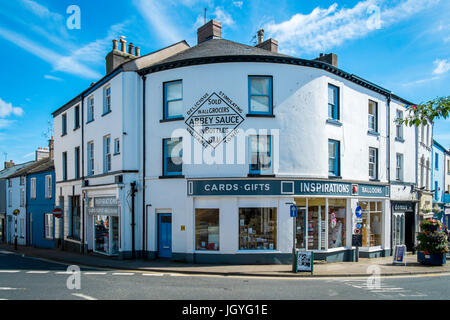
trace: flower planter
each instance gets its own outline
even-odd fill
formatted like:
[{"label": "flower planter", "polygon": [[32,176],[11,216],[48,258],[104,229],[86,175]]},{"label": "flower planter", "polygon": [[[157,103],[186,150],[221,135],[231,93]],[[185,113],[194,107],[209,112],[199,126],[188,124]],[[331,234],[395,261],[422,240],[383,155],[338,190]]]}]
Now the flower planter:
[{"label": "flower planter", "polygon": [[446,264],[446,254],[444,253],[430,253],[426,254],[422,251],[418,251],[417,256],[418,262],[422,264],[429,265],[433,265],[440,266]]}]

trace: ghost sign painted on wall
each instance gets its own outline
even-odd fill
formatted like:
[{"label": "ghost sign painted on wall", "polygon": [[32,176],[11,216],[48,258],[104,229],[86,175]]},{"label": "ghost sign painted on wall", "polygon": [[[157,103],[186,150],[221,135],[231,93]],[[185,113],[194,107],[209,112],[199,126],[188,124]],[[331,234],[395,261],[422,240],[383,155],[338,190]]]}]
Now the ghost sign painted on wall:
[{"label": "ghost sign painted on wall", "polygon": [[187,124],[189,133],[201,143],[205,147],[210,146],[215,149],[219,144],[232,138],[237,132],[237,128],[245,119],[242,114],[243,110],[236,104],[225,94],[222,91],[210,93],[206,93],[201,97],[187,113],[188,117],[185,123]]}]

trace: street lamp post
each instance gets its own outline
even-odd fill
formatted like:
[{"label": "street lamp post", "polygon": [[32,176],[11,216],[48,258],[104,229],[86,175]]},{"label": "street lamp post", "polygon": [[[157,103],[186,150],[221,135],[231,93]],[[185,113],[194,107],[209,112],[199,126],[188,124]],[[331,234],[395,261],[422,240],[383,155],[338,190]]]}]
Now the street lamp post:
[{"label": "street lamp post", "polygon": [[18,248],[18,245],[17,240],[18,236],[17,231],[17,216],[20,212],[20,210],[19,209],[15,209],[13,212],[13,214],[15,217],[15,235],[14,244],[14,248],[17,252]]}]

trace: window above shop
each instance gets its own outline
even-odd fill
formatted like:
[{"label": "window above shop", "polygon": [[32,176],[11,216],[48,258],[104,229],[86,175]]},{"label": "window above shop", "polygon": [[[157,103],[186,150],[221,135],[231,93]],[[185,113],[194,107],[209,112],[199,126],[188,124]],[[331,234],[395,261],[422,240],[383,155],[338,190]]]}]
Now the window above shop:
[{"label": "window above shop", "polygon": [[371,100],[369,100],[368,105],[368,124],[369,132],[377,132],[378,130],[378,121],[377,117],[378,111],[378,104],[375,102]]},{"label": "window above shop", "polygon": [[338,141],[329,139],[328,142],[328,172],[329,176],[337,177],[340,176],[340,142]]},{"label": "window above shop", "polygon": [[178,119],[182,119],[184,110],[183,105],[183,89],[182,80],[174,80],[176,81],[165,82],[163,85],[163,119],[165,120]]},{"label": "window above shop", "polygon": [[328,85],[328,118],[332,120],[340,120],[339,99],[339,88],[336,86],[329,84]]},{"label": "window above shop", "polygon": [[272,137],[264,135],[253,135],[249,137],[250,153],[250,166],[249,170],[250,174],[255,174],[259,175],[264,174],[272,174]]},{"label": "window above shop", "polygon": [[369,177],[371,180],[375,180],[378,179],[378,149],[376,148],[369,148]]},{"label": "window above shop", "polygon": [[163,176],[178,176],[182,175],[182,138],[170,138],[168,139],[163,139]]},{"label": "window above shop", "polygon": [[249,98],[249,115],[273,115],[273,88],[272,84],[273,80],[271,76],[248,76]]}]

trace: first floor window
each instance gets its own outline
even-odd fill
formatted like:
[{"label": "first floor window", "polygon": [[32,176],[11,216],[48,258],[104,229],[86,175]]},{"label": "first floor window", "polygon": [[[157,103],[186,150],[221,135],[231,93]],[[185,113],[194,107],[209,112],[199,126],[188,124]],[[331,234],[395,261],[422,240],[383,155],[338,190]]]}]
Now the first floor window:
[{"label": "first floor window", "polygon": [[382,201],[361,201],[357,204],[363,209],[362,235],[362,246],[367,247],[382,246]]},{"label": "first floor window", "polygon": [[87,175],[90,176],[94,175],[94,143],[92,142],[88,142],[87,149],[87,156],[88,164],[87,162],[88,168],[87,168],[88,170]]},{"label": "first floor window", "polygon": [[333,85],[329,84],[328,87],[328,118],[331,119],[335,120],[339,120],[339,88]]},{"label": "first floor window", "polygon": [[20,207],[24,207],[25,205],[25,192],[23,188],[21,189],[20,190]]},{"label": "first floor window", "polygon": [[260,174],[263,173],[270,173],[272,168],[271,153],[271,136],[260,135],[256,136],[250,136],[250,146],[251,150],[250,161],[250,173]]},{"label": "first floor window", "polygon": [[372,131],[376,132],[377,130],[377,103],[373,101],[369,100],[368,109],[368,122],[369,130]]},{"label": "first floor window", "polygon": [[9,190],[8,199],[8,207],[12,207],[12,190]]},{"label": "first floor window", "polygon": [[36,199],[36,178],[31,178],[30,181],[30,198],[32,199]]},{"label": "first floor window", "polygon": [[47,175],[45,178],[45,198],[49,199],[52,198],[52,177],[51,175]]},{"label": "first floor window", "polygon": [[53,214],[49,213],[47,214],[45,214],[45,238],[48,239],[53,239]]},{"label": "first floor window", "polygon": [[219,209],[196,209],[195,212],[196,236],[196,250],[212,250],[219,251]]},{"label": "first floor window", "polygon": [[249,114],[272,114],[272,77],[268,76],[249,76]]},{"label": "first floor window", "polygon": [[164,119],[170,119],[183,117],[183,93],[182,80],[167,82],[163,84],[164,88]]},{"label": "first floor window", "polygon": [[25,220],[26,219],[22,218],[20,220],[20,237],[23,238],[24,238],[25,234]]},{"label": "first floor window", "polygon": [[117,137],[114,141],[114,155],[120,154],[120,139],[118,138]]},{"label": "first floor window", "polygon": [[67,116],[68,115],[64,114],[62,116],[62,135],[66,135],[67,133]]},{"label": "first floor window", "polygon": [[76,179],[80,178],[80,148],[78,147],[76,147],[74,151],[74,171],[75,173],[74,178]]},{"label": "first floor window", "polygon": [[403,179],[403,154],[398,154],[397,152],[396,157],[396,180],[402,181]]},{"label": "first floor window", "polygon": [[[398,123],[396,123],[396,138],[402,140],[403,138],[403,125]],[[399,110],[397,110],[396,115],[396,119],[399,120],[403,119],[403,112]]]},{"label": "first floor window", "polygon": [[172,175],[182,175],[182,141],[181,137],[176,139],[163,139],[163,172],[165,176]]},{"label": "first floor window", "polygon": [[334,176],[339,176],[340,174],[340,145],[339,141],[333,140],[328,140],[328,163],[329,175]]},{"label": "first floor window", "polygon": [[103,170],[104,173],[111,171],[111,147],[110,149],[111,143],[111,137],[108,135],[103,138],[104,163],[102,164],[104,165]]},{"label": "first floor window", "polygon": [[369,178],[374,180],[377,179],[378,163],[378,149],[374,148],[369,148]]},{"label": "first floor window", "polygon": [[67,152],[63,152],[62,155],[62,180],[67,180]]},{"label": "first floor window", "polygon": [[439,188],[438,183],[439,182],[435,181],[435,200],[438,201],[439,199],[439,194],[438,190]]},{"label": "first floor window", "polygon": [[239,208],[239,250],[273,250],[277,249],[277,208]]}]

